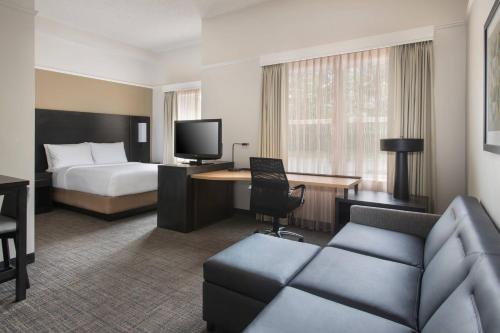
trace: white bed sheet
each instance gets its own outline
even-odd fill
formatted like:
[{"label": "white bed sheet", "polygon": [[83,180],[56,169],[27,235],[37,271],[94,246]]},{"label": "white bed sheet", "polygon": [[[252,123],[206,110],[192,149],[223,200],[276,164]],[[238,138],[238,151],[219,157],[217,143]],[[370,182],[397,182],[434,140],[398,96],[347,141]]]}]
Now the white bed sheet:
[{"label": "white bed sheet", "polygon": [[157,190],[157,183],[158,165],[134,162],[103,165],[85,165],[64,167],[53,171],[53,186],[57,188],[85,192],[105,196],[119,196],[140,193]]}]

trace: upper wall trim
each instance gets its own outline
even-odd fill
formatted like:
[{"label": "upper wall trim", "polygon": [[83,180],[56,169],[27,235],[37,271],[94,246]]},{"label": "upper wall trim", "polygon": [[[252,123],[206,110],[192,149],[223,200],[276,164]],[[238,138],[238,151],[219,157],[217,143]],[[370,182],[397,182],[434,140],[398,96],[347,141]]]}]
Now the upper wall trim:
[{"label": "upper wall trim", "polygon": [[162,92],[167,92],[183,90],[188,89],[197,89],[201,88],[201,81],[191,81],[193,82],[188,82],[173,84],[165,85],[160,88]]},{"label": "upper wall trim", "polygon": [[249,57],[251,58],[247,58],[230,61],[217,63],[205,65],[202,66],[202,70],[205,70],[214,68],[223,67],[227,66],[240,64],[252,61],[259,61],[259,57]]},{"label": "upper wall trim", "polygon": [[30,15],[35,16],[37,13],[37,11],[31,8],[26,7],[19,4],[17,1],[13,0],[0,0],[0,6],[4,6],[21,12]]},{"label": "upper wall trim", "polygon": [[458,21],[460,22],[448,23],[450,24],[437,25],[433,28],[435,28],[435,31],[440,30],[453,28],[457,27],[461,27],[466,25],[466,22],[462,21]]},{"label": "upper wall trim", "polygon": [[152,89],[154,87],[153,86],[136,83],[132,82],[116,80],[108,78],[80,73],[52,68],[47,67],[43,66],[35,66],[36,69],[54,72],[58,73],[65,74],[82,77],[110,82],[121,84],[146,88]]},{"label": "upper wall trim", "polygon": [[117,55],[154,64],[158,62],[159,58],[159,54],[145,49],[140,48],[97,34],[79,30],[53,20],[39,15],[37,15],[35,25],[35,35],[48,36],[75,45],[95,50],[110,55]]},{"label": "upper wall trim", "polygon": [[261,66],[277,64],[316,58],[327,56],[343,54],[363,51],[371,49],[380,48],[426,41],[434,39],[434,25],[424,27],[362,38],[322,45],[295,50],[276,53],[261,56],[260,61]]}]

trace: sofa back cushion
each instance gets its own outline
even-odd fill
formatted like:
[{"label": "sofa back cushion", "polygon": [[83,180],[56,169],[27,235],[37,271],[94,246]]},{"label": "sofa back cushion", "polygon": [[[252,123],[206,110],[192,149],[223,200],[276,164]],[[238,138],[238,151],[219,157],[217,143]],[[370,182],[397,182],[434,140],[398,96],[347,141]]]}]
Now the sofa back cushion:
[{"label": "sofa back cushion", "polygon": [[475,264],[467,277],[459,286],[440,306],[431,317],[422,329],[421,333],[431,333],[435,332],[448,333],[475,333],[479,332],[488,333],[500,332],[500,257],[494,256],[481,255],[479,259]]},{"label": "sofa back cushion", "polygon": [[472,206],[479,205],[478,201],[474,197],[458,196],[451,203],[441,217],[434,226],[427,237],[424,252],[424,265],[427,266],[434,256],[443,245],[457,227],[462,218],[469,213]]},{"label": "sofa back cushion", "polygon": [[468,202],[466,206],[467,214],[461,218],[455,229],[426,266],[423,274],[421,288],[419,316],[419,327],[422,328],[437,309],[446,299],[466,278],[474,264],[485,254],[500,254],[500,234],[479,203]]}]

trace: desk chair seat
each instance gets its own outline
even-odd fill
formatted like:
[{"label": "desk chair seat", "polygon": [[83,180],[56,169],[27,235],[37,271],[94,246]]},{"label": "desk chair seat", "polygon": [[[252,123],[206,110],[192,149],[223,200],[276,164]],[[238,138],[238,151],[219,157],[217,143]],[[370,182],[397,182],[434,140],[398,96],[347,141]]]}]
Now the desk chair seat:
[{"label": "desk chair seat", "polygon": [[0,215],[0,235],[1,235],[9,233],[15,233],[17,226],[15,225],[17,225],[15,220],[8,217],[7,217]]},{"label": "desk chair seat", "polygon": [[251,199],[250,210],[255,213],[270,216],[272,217],[272,228],[264,231],[267,234],[272,234],[280,238],[287,236],[296,237],[299,241],[303,242],[303,236],[292,232],[286,231],[284,226],[279,223],[279,218],[285,218],[304,203],[304,199],[305,185],[299,185],[294,187],[290,187],[283,164],[282,159],[262,158],[250,157],[250,167],[252,183],[251,190]]}]

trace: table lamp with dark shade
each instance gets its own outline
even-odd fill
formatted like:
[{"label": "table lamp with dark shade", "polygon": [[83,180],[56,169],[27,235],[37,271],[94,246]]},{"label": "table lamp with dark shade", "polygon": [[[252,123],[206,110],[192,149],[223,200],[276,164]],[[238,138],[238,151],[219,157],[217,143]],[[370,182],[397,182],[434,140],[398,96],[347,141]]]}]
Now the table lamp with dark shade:
[{"label": "table lamp with dark shade", "polygon": [[408,153],[417,152],[422,152],[424,147],[424,139],[406,138],[392,138],[390,139],[381,139],[380,144],[382,151],[396,152],[396,164],[394,188],[394,193],[393,191],[394,198],[402,200],[409,200],[408,168]]}]

